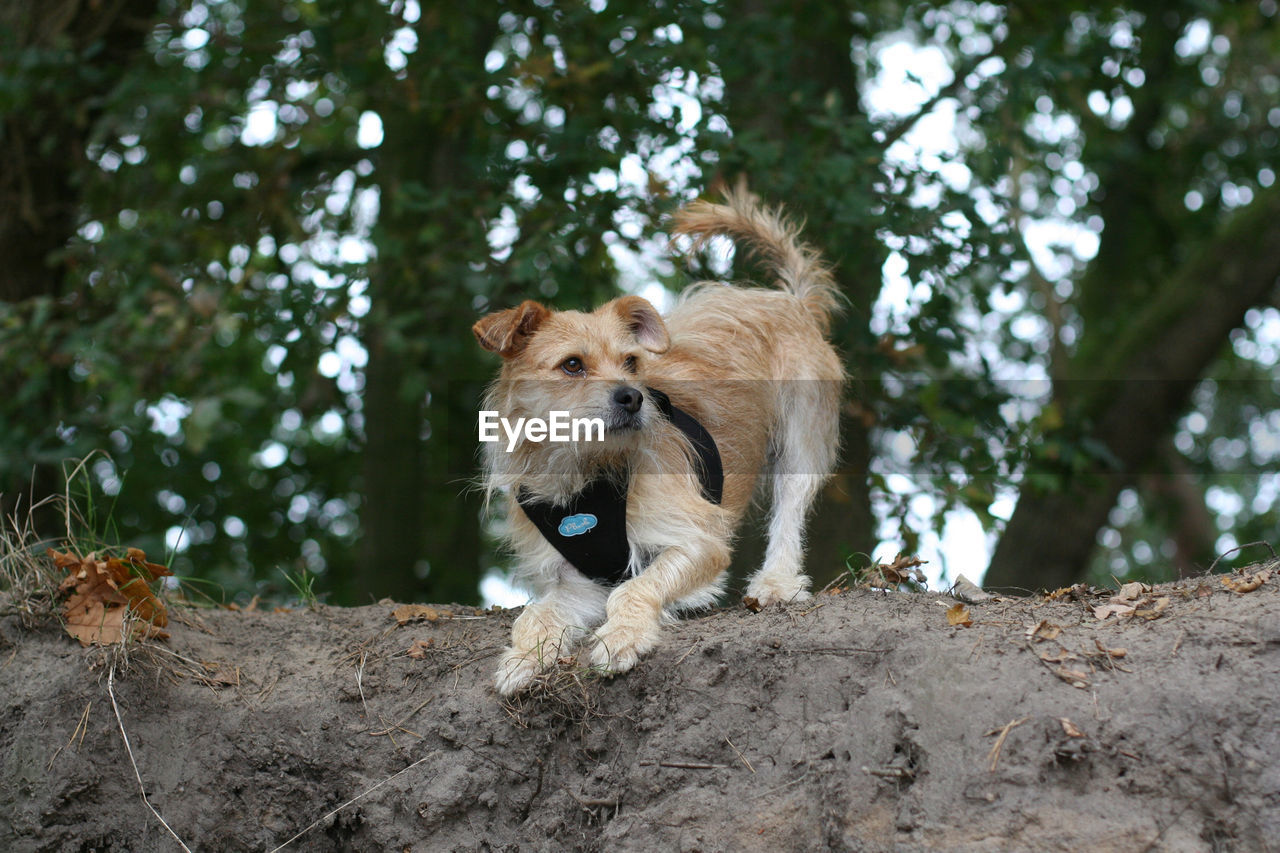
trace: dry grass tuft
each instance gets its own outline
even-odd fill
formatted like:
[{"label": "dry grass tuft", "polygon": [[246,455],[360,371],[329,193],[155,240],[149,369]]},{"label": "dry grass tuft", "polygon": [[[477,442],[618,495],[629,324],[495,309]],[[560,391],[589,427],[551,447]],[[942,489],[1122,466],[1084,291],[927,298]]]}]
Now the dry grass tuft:
[{"label": "dry grass tuft", "polygon": [[33,521],[36,511],[51,503],[58,503],[61,499],[50,498],[29,508],[23,516],[18,513],[0,519],[0,615],[17,614],[28,627],[53,615],[55,611],[55,596],[61,576],[45,552],[50,543],[37,537]]},{"label": "dry grass tuft", "polygon": [[[18,613],[27,627],[50,618],[60,618],[57,599],[58,588],[65,575],[46,554],[50,547],[81,555],[126,550],[104,539],[100,527],[112,527],[109,517],[104,520],[94,502],[89,465],[96,455],[105,455],[95,451],[83,459],[68,461],[64,467],[64,490],[62,494],[28,501],[25,510],[15,510],[10,516],[0,518],[0,616]],[[37,518],[47,519],[55,515],[62,520],[60,536],[50,538],[47,530],[37,530]]]},{"label": "dry grass tuft", "polygon": [[503,708],[515,723],[522,728],[529,728],[535,718],[545,716],[584,729],[590,721],[604,716],[599,710],[596,684],[603,675],[598,670],[577,664],[576,659],[570,658],[538,674],[527,689],[516,695],[503,700]]}]

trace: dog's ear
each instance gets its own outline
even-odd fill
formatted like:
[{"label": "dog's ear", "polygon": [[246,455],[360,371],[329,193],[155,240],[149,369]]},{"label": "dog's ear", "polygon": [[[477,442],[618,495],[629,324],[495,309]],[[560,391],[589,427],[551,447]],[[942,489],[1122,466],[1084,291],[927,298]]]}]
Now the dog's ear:
[{"label": "dog's ear", "polygon": [[631,295],[619,298],[613,302],[614,309],[623,319],[636,339],[646,350],[658,354],[666,352],[670,343],[668,331],[662,318],[652,304],[642,297]]},{"label": "dog's ear", "polygon": [[520,353],[526,346],[530,337],[551,313],[545,306],[527,299],[519,306],[487,315],[473,325],[472,330],[479,344],[487,350],[499,353],[504,358],[510,358]]}]

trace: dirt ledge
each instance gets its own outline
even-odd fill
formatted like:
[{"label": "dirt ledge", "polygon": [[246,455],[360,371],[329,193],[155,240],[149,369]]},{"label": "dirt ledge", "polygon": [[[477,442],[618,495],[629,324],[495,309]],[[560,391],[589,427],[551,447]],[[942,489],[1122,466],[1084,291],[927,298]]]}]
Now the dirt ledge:
[{"label": "dirt ledge", "polygon": [[12,616],[0,622],[0,848],[14,851],[181,850],[143,803],[107,689],[114,660],[113,692],[151,803],[192,851],[272,850],[319,821],[285,850],[724,851],[1266,850],[1280,837],[1280,584],[1275,577],[1252,593],[1231,593],[1212,578],[1154,590],[1170,602],[1153,619],[1097,620],[1088,601],[997,601],[971,607],[971,627],[948,626],[945,596],[855,591],[757,615],[735,607],[679,623],[633,673],[607,682],[557,676],[544,693],[504,707],[488,684],[514,615],[441,606],[445,618],[397,627],[387,606],[274,613],[189,611],[173,624],[171,641],[132,649],[126,662],[101,650],[82,650],[54,624],[25,628]]}]

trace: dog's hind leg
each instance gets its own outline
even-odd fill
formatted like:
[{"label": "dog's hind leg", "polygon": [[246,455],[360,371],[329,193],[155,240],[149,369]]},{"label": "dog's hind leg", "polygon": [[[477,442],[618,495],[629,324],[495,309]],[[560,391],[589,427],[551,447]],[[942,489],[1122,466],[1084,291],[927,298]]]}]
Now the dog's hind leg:
[{"label": "dog's hind leg", "polygon": [[752,576],[746,592],[763,606],[777,602],[799,601],[809,598],[810,578],[803,572],[805,523],[810,507],[834,466],[838,442],[838,383],[818,380],[798,380],[780,383],[783,416],[775,429],[773,440],[775,452],[771,473],[772,496],[766,553],[762,567]]}]

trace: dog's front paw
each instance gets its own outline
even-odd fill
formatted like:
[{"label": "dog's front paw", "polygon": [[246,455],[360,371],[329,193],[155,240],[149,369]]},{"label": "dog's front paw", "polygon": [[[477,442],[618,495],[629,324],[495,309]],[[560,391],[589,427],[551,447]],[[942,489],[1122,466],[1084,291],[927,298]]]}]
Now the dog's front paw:
[{"label": "dog's front paw", "polygon": [[495,677],[495,687],[500,695],[507,697],[526,689],[540,672],[545,668],[540,655],[533,651],[520,651],[509,647],[501,658]]},{"label": "dog's front paw", "polygon": [[806,574],[768,575],[762,573],[753,578],[747,589],[746,597],[754,598],[762,608],[775,603],[790,603],[806,601],[812,597],[808,588],[810,580]]},{"label": "dog's front paw", "polygon": [[633,623],[629,624],[608,621],[595,632],[594,643],[590,653],[590,660],[593,667],[599,668],[613,674],[626,672],[633,668],[641,656],[653,649],[657,641],[657,627]]}]

